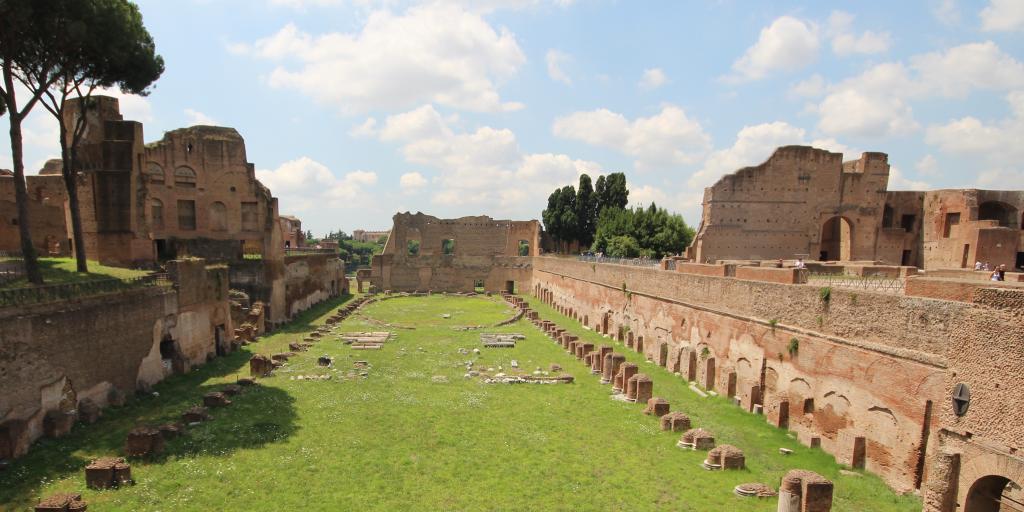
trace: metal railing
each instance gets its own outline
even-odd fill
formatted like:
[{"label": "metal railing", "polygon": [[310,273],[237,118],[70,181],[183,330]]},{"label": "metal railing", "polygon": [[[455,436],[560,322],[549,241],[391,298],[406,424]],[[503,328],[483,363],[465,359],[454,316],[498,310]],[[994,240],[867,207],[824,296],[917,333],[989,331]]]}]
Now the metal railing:
[{"label": "metal railing", "polygon": [[577,256],[578,261],[597,263],[628,265],[644,267],[660,267],[661,260],[648,259],[644,258],[618,258],[603,256],[594,256],[581,255]]},{"label": "metal railing", "polygon": [[156,273],[127,279],[108,278],[38,286],[30,286],[0,290],[0,307],[8,307],[66,301],[72,299],[118,292],[132,289],[161,286],[171,286],[172,282],[165,273]]},{"label": "metal railing", "polygon": [[824,286],[841,288],[856,289],[884,293],[899,294],[903,294],[905,290],[905,278],[848,276],[841,274],[811,273],[808,277],[807,283],[817,286]]},{"label": "metal railing", "polygon": [[326,248],[328,249],[320,248],[321,249],[313,248],[302,247],[298,248],[284,248],[285,255],[317,254],[338,254],[338,250],[334,249]]}]

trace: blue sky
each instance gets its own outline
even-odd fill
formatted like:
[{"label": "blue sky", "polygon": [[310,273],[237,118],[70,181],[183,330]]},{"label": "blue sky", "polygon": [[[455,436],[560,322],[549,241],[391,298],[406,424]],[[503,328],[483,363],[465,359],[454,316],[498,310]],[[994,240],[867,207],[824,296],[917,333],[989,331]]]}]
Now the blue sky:
[{"label": "blue sky", "polygon": [[[763,161],[780,144],[813,144],[855,158],[862,151],[886,151],[894,168],[890,189],[1024,187],[1024,0],[950,0],[827,2],[540,0],[444,0],[425,2],[391,0],[145,0],[138,2],[168,69],[148,98],[122,97],[125,117],[145,122],[146,141],[158,140],[164,131],[193,124],[217,124],[238,128],[260,178],[279,197],[281,213],[298,215],[313,232],[387,227],[396,211],[419,211],[445,217],[482,214],[511,219],[537,219],[553,187],[575,182],[579,173],[627,172],[634,204],[659,203],[697,224],[702,190],[723,174]],[[41,109],[26,124],[26,163],[32,170],[57,152],[54,126]],[[0,167],[10,167],[9,148],[0,146]]]}]

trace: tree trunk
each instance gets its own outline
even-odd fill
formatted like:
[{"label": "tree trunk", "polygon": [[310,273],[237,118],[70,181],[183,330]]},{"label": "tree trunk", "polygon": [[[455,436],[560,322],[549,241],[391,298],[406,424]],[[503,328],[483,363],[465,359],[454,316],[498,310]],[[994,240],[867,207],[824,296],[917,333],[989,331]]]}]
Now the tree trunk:
[{"label": "tree trunk", "polygon": [[87,273],[88,269],[82,229],[79,202],[77,192],[77,174],[74,170],[77,163],[76,147],[68,148],[66,126],[62,114],[58,119],[59,133],[61,145],[62,173],[68,196],[70,214],[72,227],[74,252],[78,272]]},{"label": "tree trunk", "polygon": [[29,200],[24,172],[22,129],[22,116],[16,105],[12,71],[9,62],[4,62],[3,76],[9,99],[7,107],[10,126],[10,136],[13,166],[15,194],[18,216],[19,230],[22,254],[27,278],[30,283],[37,284],[43,284],[43,279],[38,262],[30,231],[30,218],[28,207]]}]

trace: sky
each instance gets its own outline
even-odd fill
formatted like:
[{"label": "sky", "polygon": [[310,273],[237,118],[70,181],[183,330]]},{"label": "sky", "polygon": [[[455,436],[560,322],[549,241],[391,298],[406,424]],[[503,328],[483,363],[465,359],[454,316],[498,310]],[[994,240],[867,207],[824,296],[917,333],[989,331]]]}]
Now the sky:
[{"label": "sky", "polygon": [[[505,0],[143,0],[137,2],[167,68],[147,97],[117,95],[125,118],[143,122],[146,142],[158,140],[165,131],[196,124],[231,126],[241,133],[258,178],[279,198],[279,212],[298,216],[315,235],[340,230],[389,228],[392,214],[412,210],[447,218],[482,214],[501,219],[538,219],[553,188],[577,182],[579,174],[626,173],[633,205],[659,204],[698,224],[703,190],[723,175],[764,161],[778,145],[805,144],[843,153],[848,161],[869,150],[889,153],[890,189],[979,188],[1024,190],[1024,0],[777,1]],[[30,175],[58,153],[55,123],[39,108],[25,125],[26,166]],[[11,168],[9,146],[0,143],[0,168]]]}]

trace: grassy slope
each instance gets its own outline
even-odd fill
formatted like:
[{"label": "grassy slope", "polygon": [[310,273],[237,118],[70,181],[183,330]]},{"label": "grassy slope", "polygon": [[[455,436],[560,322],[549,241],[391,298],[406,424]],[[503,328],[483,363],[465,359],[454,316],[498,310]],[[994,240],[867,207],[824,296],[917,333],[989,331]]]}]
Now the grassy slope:
[{"label": "grassy slope", "polygon": [[[397,331],[397,339],[380,351],[354,351],[328,337],[256,389],[238,397],[230,408],[213,411],[216,419],[171,442],[162,460],[132,465],[138,485],[112,492],[85,491],[82,468],[89,457],[117,453],[125,434],[138,418],[149,421],[171,418],[218,383],[233,381],[249,356],[248,350],[217,360],[199,370],[159,385],[160,397],[146,397],[125,408],[111,412],[97,425],[77,428],[69,438],[37,444],[30,455],[0,474],[0,501],[18,509],[29,506],[39,494],[60,490],[80,490],[96,510],[381,510],[775,510],[775,500],[742,500],[730,494],[734,484],[751,481],[776,482],[789,467],[814,469],[837,480],[837,510],[909,511],[921,508],[915,497],[895,497],[875,476],[843,477],[829,455],[802,447],[781,431],[719,399],[698,399],[681,380],[647,363],[641,368],[655,379],[655,393],[693,416],[696,425],[713,429],[720,440],[746,449],[748,471],[709,473],[698,467],[705,454],[676,449],[677,434],[660,432],[655,419],[639,413],[643,406],[609,400],[608,387],[527,322],[501,329],[529,335],[516,349],[485,349],[477,366],[505,366],[515,357],[526,371],[557,362],[578,378],[573,385],[487,385],[463,378],[462,362],[473,357],[458,354],[457,349],[479,347],[478,332],[456,332],[451,326],[494,323],[512,312],[494,300],[436,297],[395,299],[371,306],[366,312],[375,318],[418,328]],[[328,310],[323,306],[280,333],[248,348],[265,353],[277,352],[323,318],[313,319]],[[288,380],[291,375],[324,373],[314,362],[323,353],[336,357],[334,380],[315,382]],[[369,378],[343,378],[357,358],[372,362]],[[380,330],[355,316],[341,330]],[[571,327],[569,321],[540,306],[544,315]],[[797,453],[784,458],[776,453],[779,446],[791,447]],[[449,383],[431,382],[434,375],[448,376]]]},{"label": "grassy slope", "polygon": [[[114,277],[123,279],[141,276],[149,272],[144,271],[100,265],[97,261],[88,261],[89,273],[80,273],[76,271],[76,262],[74,258],[39,258],[39,264],[46,284],[58,284],[87,281]],[[19,279],[0,285],[0,289],[29,286],[27,280]]]}]

